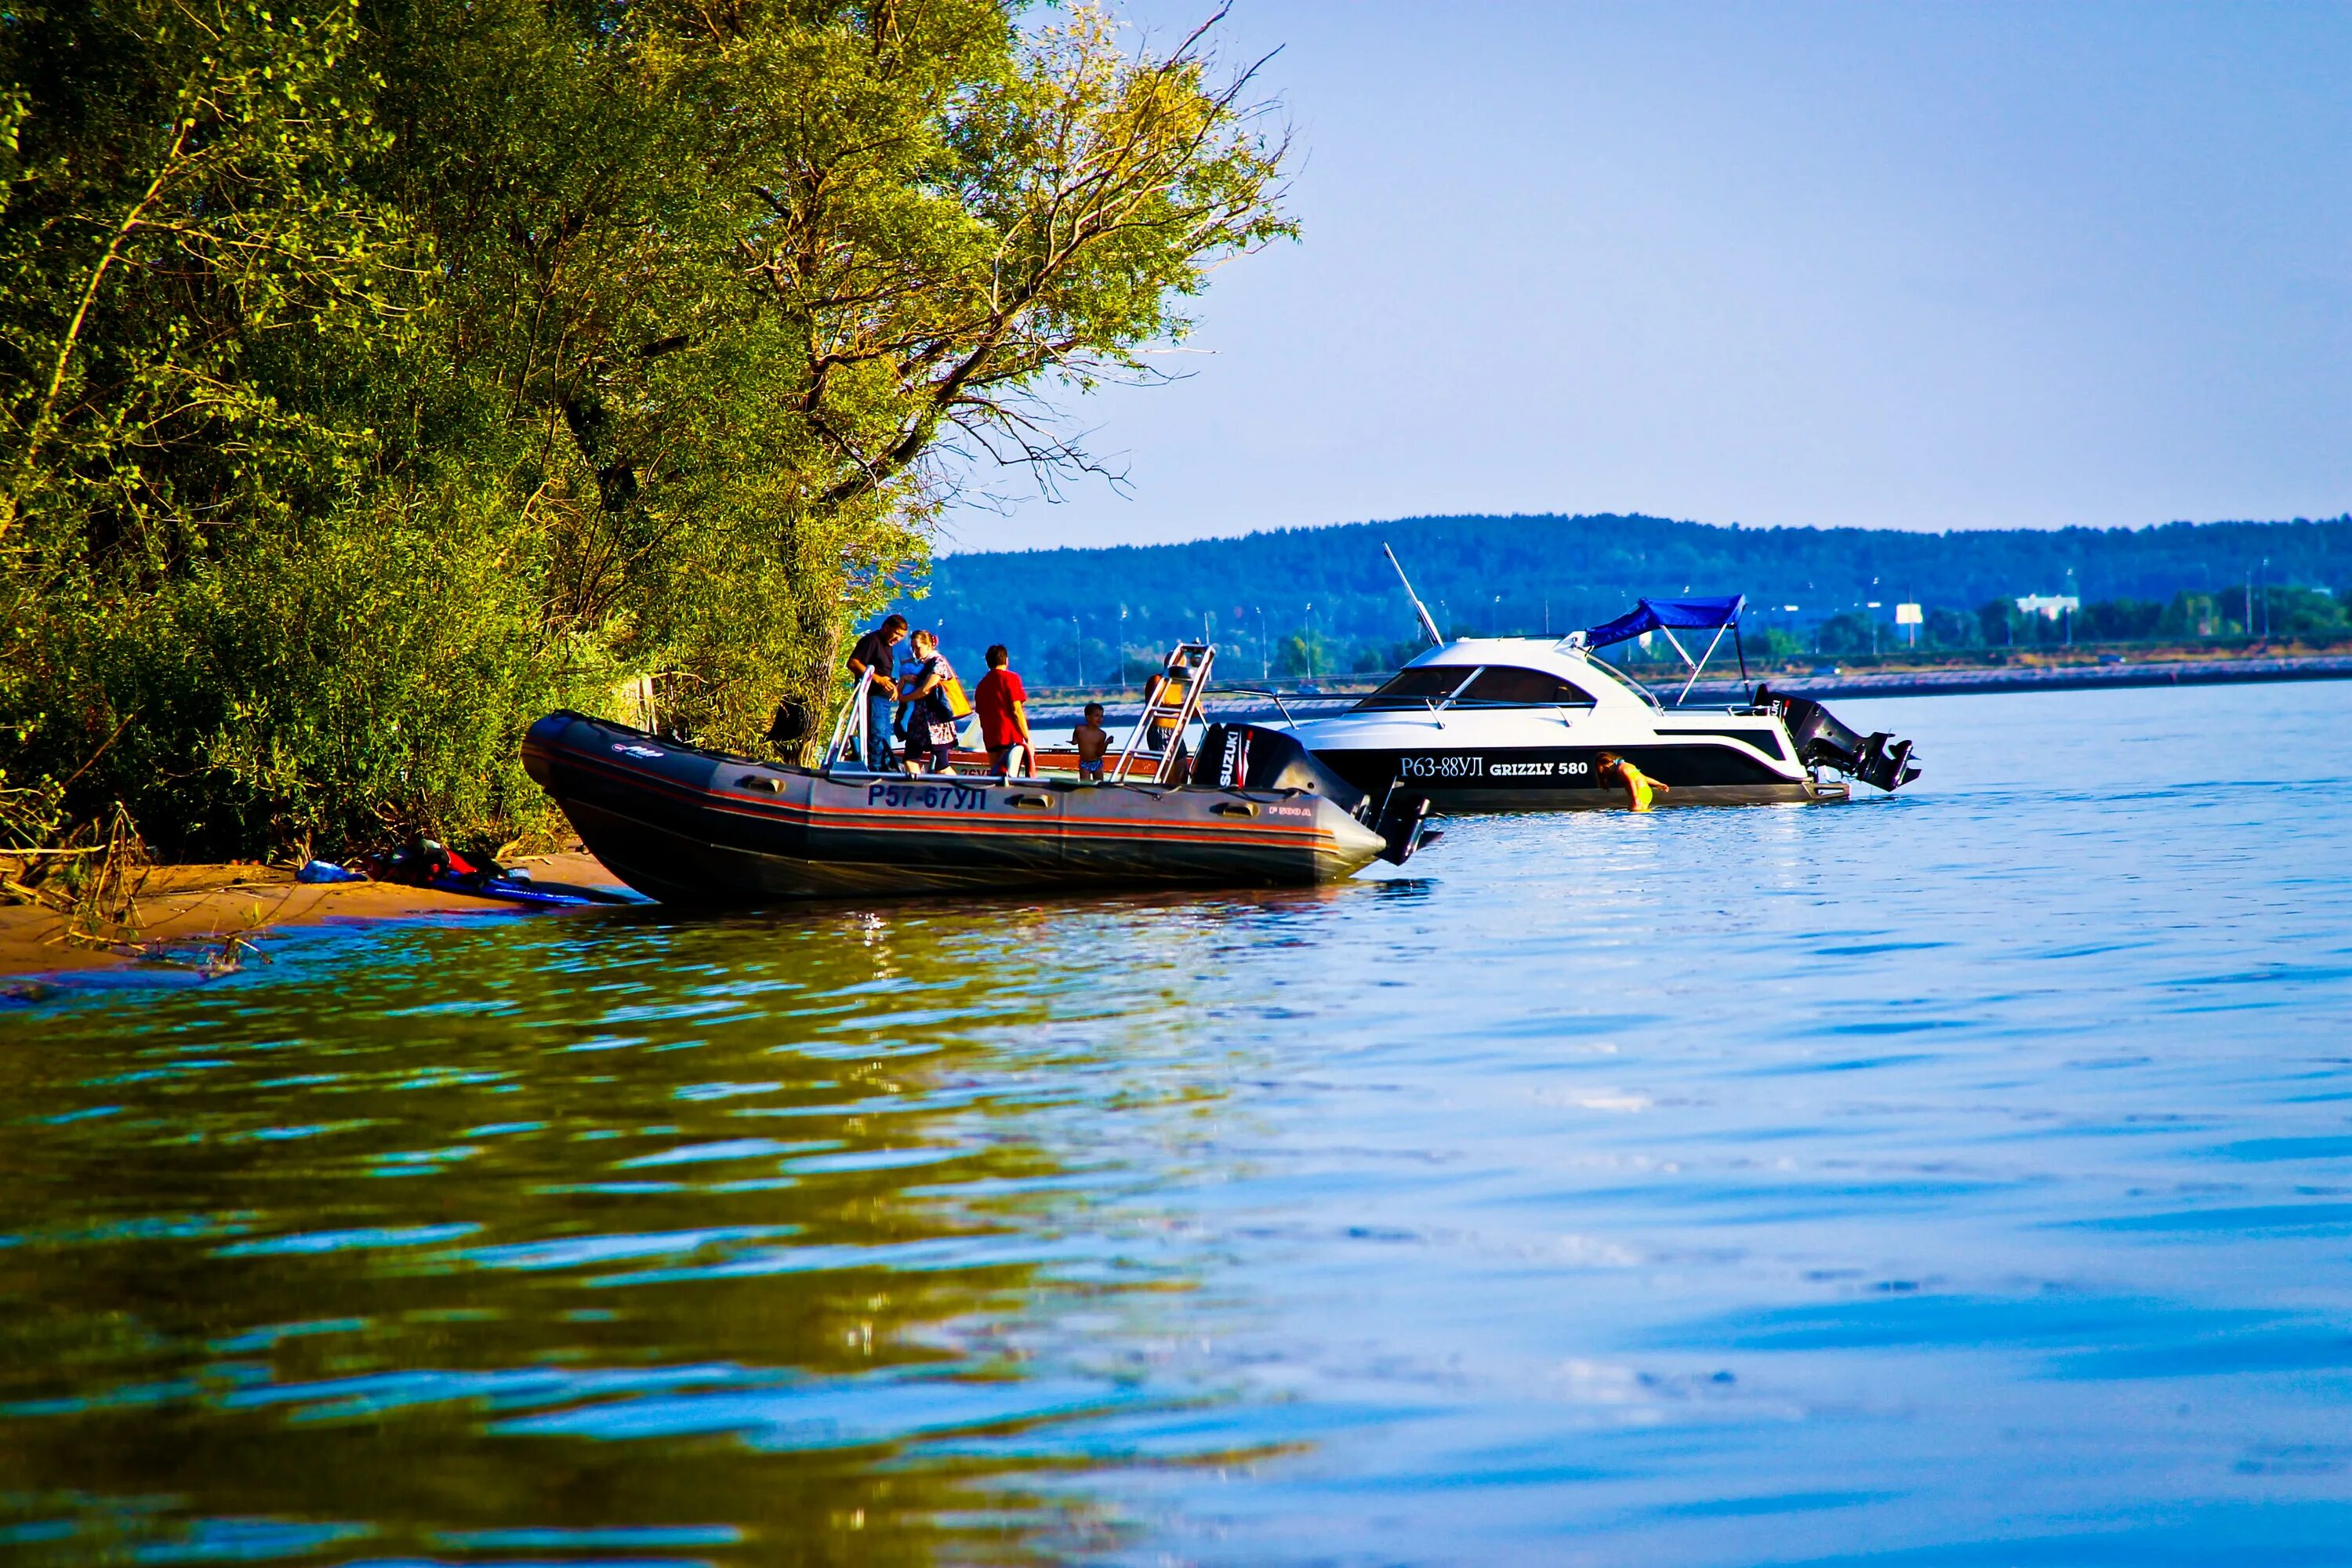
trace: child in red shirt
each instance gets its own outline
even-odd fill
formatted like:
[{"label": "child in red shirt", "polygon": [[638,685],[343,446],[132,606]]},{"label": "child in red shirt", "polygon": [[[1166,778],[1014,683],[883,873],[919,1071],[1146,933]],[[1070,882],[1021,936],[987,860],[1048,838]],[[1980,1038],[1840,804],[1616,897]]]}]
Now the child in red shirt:
[{"label": "child in red shirt", "polygon": [[988,670],[974,691],[973,700],[992,769],[1007,777],[1027,775],[1034,762],[1034,748],[1025,711],[1026,692],[1019,676],[1009,669],[1009,653],[1003,645],[992,645],[985,653]]}]

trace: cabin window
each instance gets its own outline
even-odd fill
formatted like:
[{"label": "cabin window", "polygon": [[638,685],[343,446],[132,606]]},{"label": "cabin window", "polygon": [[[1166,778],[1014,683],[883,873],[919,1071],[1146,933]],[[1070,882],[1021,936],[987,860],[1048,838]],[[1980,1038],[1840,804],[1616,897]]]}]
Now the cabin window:
[{"label": "cabin window", "polygon": [[1596,706],[1596,699],[1571,682],[1545,672],[1512,667],[1488,667],[1482,669],[1457,700],[1466,707]]},{"label": "cabin window", "polygon": [[1474,668],[1456,665],[1408,668],[1358,703],[1356,710],[1377,710],[1423,709],[1452,697],[1475,671]]}]

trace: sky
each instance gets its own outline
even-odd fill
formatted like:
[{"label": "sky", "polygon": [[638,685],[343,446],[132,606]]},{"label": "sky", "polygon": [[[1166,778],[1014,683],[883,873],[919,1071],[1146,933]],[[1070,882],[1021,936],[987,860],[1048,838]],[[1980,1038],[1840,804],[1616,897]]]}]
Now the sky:
[{"label": "sky", "polygon": [[[1635,511],[1720,523],[1948,529],[2334,516],[2352,506],[2352,13],[2345,4],[1549,4],[1238,0],[1216,35],[1230,64],[1279,49],[1258,79],[1294,133],[1297,241],[1230,261],[1194,304],[1192,338],[1155,362],[1186,379],[1069,400],[1066,426],[1126,472],[1124,488],[1084,480],[1053,503],[1016,477],[973,475],[1007,503],[960,505],[946,521],[946,550],[1114,544],[1419,514]],[[1210,11],[1205,0],[1142,0],[1113,8],[1163,48]]]}]

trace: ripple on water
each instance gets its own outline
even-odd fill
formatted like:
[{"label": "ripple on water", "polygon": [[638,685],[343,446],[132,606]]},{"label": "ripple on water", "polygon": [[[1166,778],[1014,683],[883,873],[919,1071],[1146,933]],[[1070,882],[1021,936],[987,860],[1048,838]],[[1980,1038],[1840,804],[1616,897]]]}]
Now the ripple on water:
[{"label": "ripple on water", "polygon": [[902,902],[698,919],[651,907],[324,935],[232,982],[160,992],[73,991],[0,1021],[0,1552],[33,1563],[1475,1562],[2335,1563],[2352,1536],[2341,1414],[2352,1387],[2352,1057],[2336,1043],[2352,1009],[2352,810],[2340,785],[2214,783],[2199,757],[2339,752],[2352,684],[1855,703],[1852,720],[1920,736],[1931,769],[1918,792],[1850,807],[1465,820],[1407,875],[1304,892]]}]

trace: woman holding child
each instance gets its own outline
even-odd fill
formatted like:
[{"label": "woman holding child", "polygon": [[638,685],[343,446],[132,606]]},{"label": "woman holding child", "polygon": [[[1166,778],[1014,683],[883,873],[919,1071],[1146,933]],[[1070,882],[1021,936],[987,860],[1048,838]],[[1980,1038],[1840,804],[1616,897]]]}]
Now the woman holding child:
[{"label": "woman holding child", "polygon": [[940,648],[935,632],[918,628],[909,637],[917,668],[900,687],[905,700],[906,772],[911,775],[919,773],[950,773],[958,722],[962,716],[956,710],[962,690],[955,670]]}]

